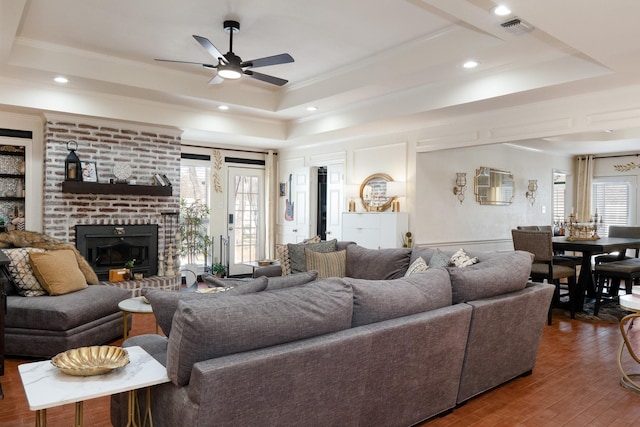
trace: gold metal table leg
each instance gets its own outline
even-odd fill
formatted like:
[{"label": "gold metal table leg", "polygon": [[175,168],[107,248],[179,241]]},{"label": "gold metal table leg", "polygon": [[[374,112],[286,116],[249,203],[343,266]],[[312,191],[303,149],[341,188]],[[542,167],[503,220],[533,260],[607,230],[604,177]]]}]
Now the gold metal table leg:
[{"label": "gold metal table leg", "polygon": [[82,427],[83,425],[83,402],[81,401],[75,403],[75,427]]},{"label": "gold metal table leg", "polygon": [[35,423],[36,427],[46,427],[47,423],[46,418],[46,409],[41,409],[43,410],[36,410],[36,416]]},{"label": "gold metal table leg", "polygon": [[123,340],[126,340],[128,336],[128,312],[124,311],[123,312],[123,323],[124,327],[123,336]]}]

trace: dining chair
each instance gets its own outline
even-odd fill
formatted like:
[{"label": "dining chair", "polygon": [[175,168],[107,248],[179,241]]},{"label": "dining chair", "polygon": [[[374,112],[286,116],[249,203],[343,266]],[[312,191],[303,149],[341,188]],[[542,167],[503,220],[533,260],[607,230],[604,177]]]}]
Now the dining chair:
[{"label": "dining chair", "polygon": [[[548,314],[548,324],[552,324],[552,309],[554,305],[560,305],[561,297],[568,296],[570,313],[571,318],[575,319],[575,312],[576,300],[581,297],[577,291],[577,280],[576,267],[572,266],[555,263],[552,245],[552,231],[526,230],[519,230],[515,229],[511,230],[514,249],[526,251],[532,253],[534,257],[531,270],[531,279],[535,281],[545,281],[555,285],[554,297],[550,306]],[[567,285],[561,284],[561,279],[567,278]]]},{"label": "dining chair", "polygon": [[[570,255],[564,253],[564,251],[554,251],[554,263],[576,268],[581,265],[582,261],[582,256]],[[531,226],[517,226],[517,230],[543,231],[548,231],[553,232],[553,227],[549,225],[535,225]]]},{"label": "dining chair", "polygon": [[[640,238],[640,226],[628,226],[610,225],[608,231],[608,237],[623,237]],[[626,255],[626,250],[623,251],[616,252],[609,254],[605,254],[597,256],[594,259],[595,264],[606,262],[612,262],[631,258]],[[640,254],[640,249],[635,248],[635,258],[638,258]]]},{"label": "dining chair", "polygon": [[[594,315],[598,315],[599,310],[601,303],[605,300],[617,300],[619,295],[620,285],[624,280],[626,294],[631,294],[633,285],[640,282],[640,258],[629,258],[624,260],[595,264],[594,273],[596,284],[596,293],[594,307]],[[607,292],[605,295],[605,288]]]},{"label": "dining chair", "polygon": [[[621,282],[624,281],[626,294],[631,294],[633,284],[640,284],[640,261],[639,257],[640,249],[635,248],[635,257],[626,256],[627,250],[623,250],[608,254],[599,255],[594,258],[594,273],[596,292],[594,307],[594,315],[598,314],[601,304],[606,300],[617,300]],[[610,225],[608,235],[610,237],[623,237],[640,238],[640,226],[622,226]]]}]

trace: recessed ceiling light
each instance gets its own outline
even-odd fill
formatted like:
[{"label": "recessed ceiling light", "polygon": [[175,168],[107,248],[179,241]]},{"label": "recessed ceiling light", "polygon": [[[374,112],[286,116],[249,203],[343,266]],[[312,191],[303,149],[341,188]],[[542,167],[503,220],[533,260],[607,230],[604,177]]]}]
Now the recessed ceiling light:
[{"label": "recessed ceiling light", "polygon": [[477,67],[479,64],[477,61],[473,60],[469,60],[462,64],[463,68],[469,69]]},{"label": "recessed ceiling light", "polygon": [[225,105],[221,105],[217,107],[219,110],[229,110],[229,106]]},{"label": "recessed ceiling light", "polygon": [[317,111],[318,109],[318,107],[313,106],[309,106],[308,108],[307,106],[307,111],[314,112],[312,111]]},{"label": "recessed ceiling light", "polygon": [[65,84],[63,83],[68,83],[69,80],[66,78],[62,76],[58,76],[53,79],[55,82]]},{"label": "recessed ceiling light", "polygon": [[510,9],[507,7],[503,5],[499,5],[493,9],[493,13],[498,16],[506,16],[511,14],[512,13]]}]

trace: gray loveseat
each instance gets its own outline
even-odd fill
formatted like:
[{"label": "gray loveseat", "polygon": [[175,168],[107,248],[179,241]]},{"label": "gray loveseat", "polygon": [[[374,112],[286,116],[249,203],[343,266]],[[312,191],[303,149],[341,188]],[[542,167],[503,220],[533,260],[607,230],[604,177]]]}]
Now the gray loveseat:
[{"label": "gray loveseat", "polygon": [[[446,412],[473,397],[514,378],[531,373],[553,291],[552,285],[527,282],[531,264],[530,253],[518,252],[475,254],[481,262],[465,268],[449,267],[433,268],[403,277],[412,262],[421,256],[428,264],[436,253],[433,249],[400,249],[373,251],[348,244],[346,256],[348,277],[319,279],[306,284],[269,290],[268,281],[293,280],[296,275],[283,278],[261,277],[249,283],[258,291],[241,295],[222,294],[183,297],[179,294],[147,292],[155,311],[163,318],[169,336],[145,335],[127,339],[125,346],[140,345],[166,366],[171,382],[151,388],[151,401],[155,426],[236,426],[241,425],[304,426],[408,426]],[[112,422],[116,427],[126,423],[126,395],[112,397]],[[227,292],[243,293],[241,284]],[[375,270],[380,277],[371,277]]]},{"label": "gray loveseat", "polygon": [[[130,297],[130,293],[125,290],[97,284],[97,278],[86,262],[73,246],[61,243],[40,233],[12,231],[0,234],[0,253],[8,262],[7,253],[14,252],[9,262],[19,264],[21,267],[11,268],[7,277],[0,276],[0,284],[7,295],[5,322],[5,354],[9,355],[48,358],[68,349],[107,343],[122,336],[123,332],[123,316],[118,307],[119,302]],[[63,282],[74,273],[88,283],[93,283],[81,289],[58,295],[52,295],[42,291],[36,296],[23,296],[30,293],[13,283],[17,279],[12,276],[12,271],[21,273],[18,279],[24,287],[26,281],[33,280],[26,271],[26,257],[33,246],[42,252],[59,250],[73,251],[77,257],[76,271],[71,271],[64,266],[60,266],[59,276]]]}]

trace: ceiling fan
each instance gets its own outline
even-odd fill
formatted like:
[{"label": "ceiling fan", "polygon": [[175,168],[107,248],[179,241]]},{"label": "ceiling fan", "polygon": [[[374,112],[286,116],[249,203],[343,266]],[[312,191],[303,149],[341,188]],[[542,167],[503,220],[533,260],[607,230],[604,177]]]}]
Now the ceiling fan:
[{"label": "ceiling fan", "polygon": [[212,56],[217,60],[217,64],[207,64],[195,62],[159,59],[155,61],[173,62],[175,63],[196,64],[208,68],[217,70],[217,74],[209,82],[209,84],[219,84],[225,79],[238,79],[243,75],[271,84],[282,86],[288,82],[288,80],[256,72],[251,69],[255,68],[293,62],[295,60],[287,53],[246,61],[242,61],[242,59],[233,52],[233,34],[239,32],[240,26],[239,22],[231,20],[226,20],[223,25],[225,32],[229,32],[229,51],[224,55],[206,38],[197,35],[193,35],[196,41]]}]

